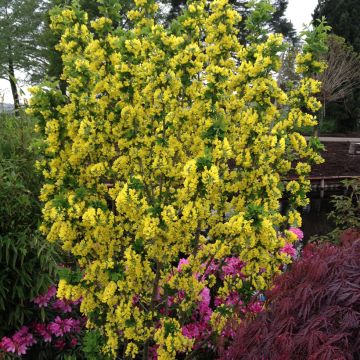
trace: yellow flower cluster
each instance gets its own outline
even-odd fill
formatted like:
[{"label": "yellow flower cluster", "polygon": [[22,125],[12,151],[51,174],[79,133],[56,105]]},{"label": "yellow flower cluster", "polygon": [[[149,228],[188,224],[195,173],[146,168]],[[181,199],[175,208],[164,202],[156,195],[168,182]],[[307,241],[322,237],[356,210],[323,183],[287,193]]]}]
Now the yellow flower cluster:
[{"label": "yellow flower cluster", "polygon": [[[318,91],[318,83],[306,77],[288,96],[278,86],[273,75],[280,65],[281,35],[272,35],[260,44],[241,44],[237,37],[237,24],[241,19],[226,0],[191,0],[174,33],[153,21],[156,5],[150,0],[136,0],[136,8],[128,14],[135,28],[121,33],[114,30],[109,19],[99,18],[89,25],[85,14],[67,10],[53,19],[53,27],[63,33],[58,47],[64,62],[63,80],[67,81],[67,94],[63,95],[55,88],[34,88],[30,112],[39,118],[39,127],[44,135],[44,159],[39,162],[46,180],[41,197],[45,203],[42,229],[50,241],[57,241],[75,256],[83,273],[81,281],[61,281],[58,292],[67,297],[82,296],[81,310],[89,319],[88,326],[97,326],[108,339],[103,350],[115,354],[121,350],[130,358],[156,344],[160,360],[175,359],[177,353],[190,351],[194,341],[182,335],[183,321],[203,290],[204,264],[231,256],[239,256],[245,263],[246,280],[255,291],[267,287],[285,256],[278,252],[286,240],[277,233],[282,225],[300,225],[301,220],[295,208],[306,203],[305,193],[308,187],[306,176],[310,170],[309,161],[319,162],[320,158],[298,131],[300,127],[316,124],[312,111],[319,107],[312,95]],[[297,159],[301,161],[295,168],[300,178],[287,183],[292,209],[286,217],[278,211],[283,189],[282,181]],[[244,280],[226,278],[216,291],[224,298],[234,289],[241,289]],[[159,311],[175,290],[187,295],[181,300],[174,299],[171,311],[163,313]],[[216,312],[211,321],[222,326],[227,322],[227,315]],[[174,271],[181,257],[188,257],[189,264],[180,272]],[[216,283],[212,275],[204,281],[211,287]],[[301,64],[311,61],[308,54]],[[288,241],[295,240],[287,233]]]}]

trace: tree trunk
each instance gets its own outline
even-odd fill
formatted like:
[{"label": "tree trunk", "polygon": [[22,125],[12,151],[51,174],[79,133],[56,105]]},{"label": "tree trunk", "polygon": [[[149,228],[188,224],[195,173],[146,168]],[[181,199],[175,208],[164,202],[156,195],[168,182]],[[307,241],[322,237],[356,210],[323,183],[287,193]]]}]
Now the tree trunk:
[{"label": "tree trunk", "polygon": [[14,108],[16,117],[17,116],[19,115],[20,105],[19,95],[16,83],[16,79],[15,77],[13,61],[11,52],[11,48],[9,45],[8,50],[9,48],[8,68],[8,72],[10,84],[14,102]]}]

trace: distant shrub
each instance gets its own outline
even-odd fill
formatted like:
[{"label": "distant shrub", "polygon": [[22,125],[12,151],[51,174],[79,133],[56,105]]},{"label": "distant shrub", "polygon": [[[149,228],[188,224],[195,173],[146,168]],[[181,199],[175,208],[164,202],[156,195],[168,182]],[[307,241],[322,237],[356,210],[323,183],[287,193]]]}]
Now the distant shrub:
[{"label": "distant shrub", "polygon": [[255,320],[245,323],[239,328],[233,344],[222,358],[230,360],[245,359],[267,360],[340,359],[354,359],[359,358],[360,352],[360,241],[358,241],[345,248],[330,246],[316,249],[312,244],[312,250],[307,249],[305,257],[294,263],[290,271],[279,276],[275,282],[273,290],[269,291],[268,298],[270,305],[268,311],[259,314]]},{"label": "distant shrub", "polygon": [[333,196],[331,202],[333,206],[333,209],[327,217],[332,220],[336,226],[334,230],[327,234],[322,236],[313,236],[309,241],[317,244],[324,243],[328,243],[341,244],[345,245],[360,238],[360,179],[353,179],[349,180],[345,180],[342,182],[346,190],[346,193],[342,195],[337,195]]},{"label": "distant shrub", "polygon": [[27,117],[16,118],[9,115],[0,115],[0,122],[0,336],[5,335],[31,318],[33,312],[29,306],[30,300],[48,287],[53,275],[55,267],[54,258],[55,254],[52,248],[44,242],[37,231],[37,227],[40,215],[40,206],[37,199],[40,187],[40,177],[35,173],[34,166],[36,156],[30,146],[34,138],[33,128],[34,124],[33,120]]}]

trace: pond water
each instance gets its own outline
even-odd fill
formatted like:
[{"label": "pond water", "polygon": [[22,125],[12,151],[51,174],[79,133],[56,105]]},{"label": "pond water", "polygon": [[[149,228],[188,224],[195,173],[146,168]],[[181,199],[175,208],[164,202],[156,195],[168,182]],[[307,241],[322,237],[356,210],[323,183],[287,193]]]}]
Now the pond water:
[{"label": "pond water", "polygon": [[[301,214],[303,223],[301,228],[304,234],[304,243],[310,238],[315,235],[325,235],[331,231],[335,228],[335,223],[328,218],[329,213],[333,210],[333,206],[331,202],[332,195],[338,195],[340,192],[327,192],[322,199],[319,195],[321,194],[313,193],[309,194],[310,203],[307,207],[300,209]],[[284,214],[286,212],[288,207],[287,200],[283,199],[281,209]]]},{"label": "pond water", "polygon": [[306,242],[311,236],[316,235],[324,235],[330,232],[335,228],[335,224],[330,220],[328,218],[329,213],[333,210],[333,205],[331,204],[330,197],[319,198],[321,197],[314,197],[310,199],[310,204],[306,207],[302,209],[301,213],[303,222],[302,229],[304,233],[304,241]]}]

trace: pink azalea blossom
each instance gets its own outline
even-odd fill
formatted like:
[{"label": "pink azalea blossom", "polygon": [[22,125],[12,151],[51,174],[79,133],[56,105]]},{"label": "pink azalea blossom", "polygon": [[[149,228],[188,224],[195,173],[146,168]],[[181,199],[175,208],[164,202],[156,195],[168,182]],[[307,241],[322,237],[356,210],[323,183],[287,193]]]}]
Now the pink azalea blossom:
[{"label": "pink azalea blossom", "polygon": [[149,360],[158,360],[157,350],[159,346],[160,345],[154,345],[149,348]]},{"label": "pink azalea blossom", "polygon": [[26,354],[29,347],[36,343],[36,341],[32,334],[29,331],[28,327],[23,326],[20,330],[13,335],[12,338],[5,337],[1,340],[0,344],[0,348],[7,352],[14,353],[20,356]]},{"label": "pink azalea blossom", "polygon": [[14,353],[15,353],[16,349],[16,345],[13,340],[7,337],[3,337],[0,343],[0,349],[4,350],[5,352]]},{"label": "pink azalea blossom", "polygon": [[210,307],[210,299],[211,301],[210,293],[210,289],[206,287],[204,287],[200,294],[202,299],[198,307],[199,313],[201,318],[203,322],[208,322],[210,319],[212,314],[212,310]]},{"label": "pink azalea blossom", "polygon": [[200,337],[201,335],[201,331],[202,327],[200,323],[191,323],[182,327],[182,334],[187,337],[191,339],[196,339]]},{"label": "pink azalea blossom", "polygon": [[57,299],[52,306],[54,310],[60,311],[63,313],[67,313],[72,311],[72,307],[71,306],[72,302],[68,300],[63,300]]},{"label": "pink azalea blossom", "polygon": [[245,264],[239,258],[235,257],[229,257],[225,259],[225,264],[222,268],[223,273],[224,275],[223,276],[229,275],[232,276],[238,275],[242,275],[241,271]]},{"label": "pink azalea blossom", "polygon": [[51,342],[52,339],[51,334],[46,324],[40,323],[38,323],[34,325],[34,328],[38,335],[40,335],[44,341],[45,342]]},{"label": "pink azalea blossom", "polygon": [[177,270],[180,272],[182,271],[182,267],[185,265],[189,264],[189,263],[188,259],[183,258],[181,259],[180,260],[178,264]]},{"label": "pink azalea blossom", "polygon": [[60,337],[67,333],[71,332],[72,331],[79,332],[80,330],[80,322],[81,321],[70,318],[64,319],[62,320],[58,315],[53,322],[49,324],[49,329],[52,334],[58,337]]},{"label": "pink azalea blossom", "polygon": [[56,341],[54,345],[57,349],[61,350],[64,349],[64,348],[66,344],[65,340],[63,339],[60,339],[56,340]]},{"label": "pink azalea blossom", "polygon": [[297,251],[296,250],[292,244],[286,244],[281,250],[280,248],[280,253],[284,253],[292,257],[295,257],[297,255]]},{"label": "pink azalea blossom", "polygon": [[240,308],[243,304],[243,301],[242,301],[238,292],[236,291],[232,291],[224,300],[219,297],[216,297],[215,300],[215,306],[217,307],[223,304],[224,304],[228,306],[240,306]]},{"label": "pink azalea blossom", "polygon": [[78,343],[78,339],[76,338],[72,338],[70,342],[70,346],[73,347],[75,347]]},{"label": "pink azalea blossom", "polygon": [[34,298],[33,302],[39,306],[40,308],[43,307],[47,307],[49,302],[56,294],[57,290],[55,286],[50,286],[46,293],[38,296]]},{"label": "pink azalea blossom", "polygon": [[219,267],[214,260],[211,260],[210,264],[209,265],[205,264],[202,264],[203,268],[205,268],[205,271],[203,275],[202,280],[204,280],[208,275],[213,274],[217,271]]},{"label": "pink azalea blossom", "polygon": [[301,229],[292,227],[291,228],[290,226],[289,231],[295,234],[300,242],[303,239],[304,235]]},{"label": "pink azalea blossom", "polygon": [[262,312],[263,308],[263,304],[261,302],[257,301],[257,302],[252,303],[248,305],[248,311],[255,314]]}]

